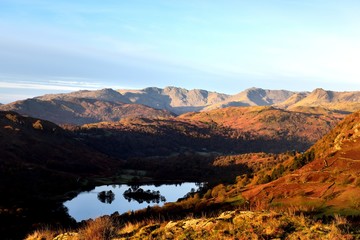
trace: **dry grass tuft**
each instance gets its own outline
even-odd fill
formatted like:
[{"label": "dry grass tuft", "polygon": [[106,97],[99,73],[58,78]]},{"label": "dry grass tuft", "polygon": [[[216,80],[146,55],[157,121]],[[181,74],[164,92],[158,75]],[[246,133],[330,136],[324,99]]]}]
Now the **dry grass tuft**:
[{"label": "dry grass tuft", "polygon": [[54,239],[55,236],[59,234],[59,232],[57,231],[51,230],[47,228],[43,228],[45,229],[40,229],[35,231],[31,234],[26,237],[25,240],[50,240]]},{"label": "dry grass tuft", "polygon": [[113,222],[112,221],[109,217],[101,217],[94,220],[87,222],[86,226],[79,230],[79,235],[82,239],[89,240],[97,240],[110,239],[116,236],[116,229]]}]

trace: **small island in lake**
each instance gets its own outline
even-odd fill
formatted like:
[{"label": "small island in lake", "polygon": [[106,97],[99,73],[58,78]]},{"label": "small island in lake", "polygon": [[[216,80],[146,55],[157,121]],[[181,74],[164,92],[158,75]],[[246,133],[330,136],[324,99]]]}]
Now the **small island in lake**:
[{"label": "small island in lake", "polygon": [[144,201],[148,203],[156,203],[165,202],[166,200],[166,198],[160,194],[160,191],[155,191],[145,190],[137,186],[133,186],[127,190],[123,193],[124,198],[130,202],[130,201],[134,200],[138,202],[139,203],[143,203]]}]

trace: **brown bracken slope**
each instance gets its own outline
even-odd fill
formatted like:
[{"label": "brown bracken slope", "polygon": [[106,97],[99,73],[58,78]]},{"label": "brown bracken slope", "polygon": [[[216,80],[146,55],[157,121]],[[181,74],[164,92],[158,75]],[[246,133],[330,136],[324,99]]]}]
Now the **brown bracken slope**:
[{"label": "brown bracken slope", "polygon": [[[270,139],[279,141],[281,139],[285,140],[297,139],[308,144],[303,146],[303,151],[309,147],[328,132],[342,119],[346,116],[345,114],[329,111],[320,111],[305,113],[307,112],[288,111],[267,106],[265,107],[257,107],[232,107],[205,112],[197,113],[188,113],[180,116],[177,118],[205,122],[213,122],[219,125],[233,129],[235,129],[243,136],[248,136],[249,139],[260,138]],[[293,148],[294,149],[299,150],[298,146]],[[290,147],[288,150],[292,150]]]},{"label": "brown bracken slope", "polygon": [[345,119],[330,132],[315,144],[308,152],[314,152],[314,160],[307,164],[303,167],[287,175],[269,183],[248,188],[243,191],[242,195],[251,202],[262,201],[274,206],[287,205],[297,205],[304,206],[316,209],[321,209],[326,212],[340,211],[343,213],[351,215],[360,212],[360,201],[358,197],[360,192],[360,112],[356,112]]}]

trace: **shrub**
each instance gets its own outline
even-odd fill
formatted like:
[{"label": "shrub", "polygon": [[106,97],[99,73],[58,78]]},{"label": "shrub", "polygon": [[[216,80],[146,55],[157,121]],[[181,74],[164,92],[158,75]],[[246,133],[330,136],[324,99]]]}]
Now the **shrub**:
[{"label": "shrub", "polygon": [[315,153],[313,149],[312,149],[309,151],[305,152],[305,153],[295,157],[291,167],[292,170],[298,169],[315,159]]},{"label": "shrub", "polygon": [[266,174],[267,175],[264,175],[260,177],[259,176],[258,183],[260,184],[264,184],[269,182],[272,181],[272,177],[271,179],[270,175]]},{"label": "shrub", "polygon": [[216,186],[212,189],[211,195],[213,198],[217,198],[216,197],[224,195],[226,191],[225,190],[225,186],[222,184],[220,184]]}]

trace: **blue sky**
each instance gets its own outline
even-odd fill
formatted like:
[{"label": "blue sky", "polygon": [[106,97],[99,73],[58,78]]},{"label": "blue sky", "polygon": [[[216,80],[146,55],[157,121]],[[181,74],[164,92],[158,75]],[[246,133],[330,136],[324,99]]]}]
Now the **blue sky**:
[{"label": "blue sky", "polygon": [[176,86],[190,89],[197,88],[233,94],[253,86],[271,89],[284,89],[300,91],[313,89],[319,87],[337,91],[360,90],[360,6],[360,1],[344,0],[240,0],[235,1],[173,0],[133,0],[129,1],[109,0],[100,1],[96,0],[0,0],[0,102],[5,103],[19,99],[50,93],[66,92],[82,89],[97,89],[106,87],[119,88],[134,88]]}]

